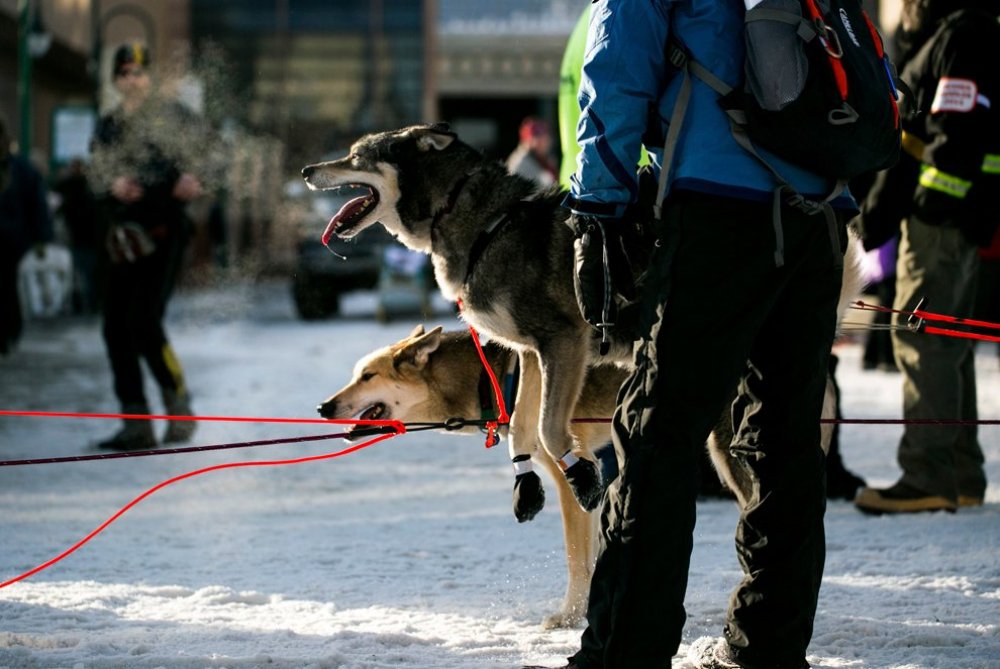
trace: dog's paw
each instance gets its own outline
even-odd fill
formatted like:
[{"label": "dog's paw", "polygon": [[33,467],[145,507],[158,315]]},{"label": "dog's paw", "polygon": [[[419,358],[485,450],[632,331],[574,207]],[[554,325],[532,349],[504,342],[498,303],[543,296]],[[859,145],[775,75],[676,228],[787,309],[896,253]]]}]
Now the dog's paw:
[{"label": "dog's paw", "polygon": [[521,523],[532,520],[544,506],[545,496],[541,481],[538,475],[530,471],[516,476],[513,491],[513,507],[515,518]]},{"label": "dog's paw", "polygon": [[550,615],[543,619],[542,624],[542,628],[546,630],[567,629],[577,628],[584,620],[584,613],[575,609],[571,611],[563,611]]},{"label": "dog's paw", "polygon": [[581,458],[563,472],[579,504],[584,510],[589,511],[596,509],[603,497],[605,487],[602,483],[600,473],[596,465],[592,461]]}]

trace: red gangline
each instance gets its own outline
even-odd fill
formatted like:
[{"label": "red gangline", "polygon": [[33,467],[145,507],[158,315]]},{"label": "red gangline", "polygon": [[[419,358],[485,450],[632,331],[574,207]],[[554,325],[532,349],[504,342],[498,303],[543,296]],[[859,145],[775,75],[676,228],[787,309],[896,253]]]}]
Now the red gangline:
[{"label": "red gangline", "polygon": [[0,583],[0,589],[25,579],[56,564],[76,551],[88,542],[141,501],[158,491],[174,483],[206,473],[232,468],[278,466],[321,461],[344,456],[405,432],[405,428],[400,424],[400,431],[378,436],[362,443],[350,446],[340,451],[314,456],[283,460],[229,463],[211,466],[185,473],[166,480],[150,488],[117,511],[115,514],[75,544],[55,557],[21,574]]},{"label": "red gangline", "polygon": [[13,416],[59,418],[135,419],[142,420],[214,421],[221,422],[287,423],[322,424],[364,424],[371,423],[386,424],[386,421],[369,421],[339,420],[318,418],[314,419],[292,418],[215,416],[194,416],[147,414],[101,413],[71,412],[29,411],[20,411],[0,410],[0,416]]}]

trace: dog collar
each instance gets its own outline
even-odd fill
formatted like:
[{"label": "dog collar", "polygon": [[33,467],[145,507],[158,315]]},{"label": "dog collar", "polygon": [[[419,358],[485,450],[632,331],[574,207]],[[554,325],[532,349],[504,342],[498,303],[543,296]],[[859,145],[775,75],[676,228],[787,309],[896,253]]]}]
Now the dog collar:
[{"label": "dog collar", "polygon": [[480,232],[471,248],[467,264],[466,273],[462,283],[467,285],[475,267],[485,250],[496,236],[504,224],[510,220],[510,216],[505,212],[496,218],[484,228]]}]

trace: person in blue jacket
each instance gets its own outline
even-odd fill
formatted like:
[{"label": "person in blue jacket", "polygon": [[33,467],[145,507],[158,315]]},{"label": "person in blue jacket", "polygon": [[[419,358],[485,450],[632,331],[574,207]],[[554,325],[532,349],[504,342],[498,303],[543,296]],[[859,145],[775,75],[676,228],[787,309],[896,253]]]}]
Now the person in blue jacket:
[{"label": "person in blue jacket", "polygon": [[[640,336],[634,351],[635,370],[622,388],[612,430],[622,473],[609,489],[602,512],[601,548],[592,581],[586,627],[578,650],[565,669],[662,669],[679,650],[685,618],[684,601],[695,522],[699,462],[706,438],[734,390],[739,390],[732,412],[736,437],[732,448],[754,480],[754,493],[739,518],[735,545],[744,576],[731,595],[722,638],[706,637],[693,643],[688,653],[695,667],[805,668],[825,559],[825,475],[819,428],[828,357],[835,334],[847,221],[856,208],[849,194],[835,200],[834,236],[823,213],[807,213],[785,201],[777,230],[771,208],[776,177],[733,139],[716,93],[696,78],[676,149],[653,254],[640,297]],[[695,60],[732,87],[743,83],[745,5],[737,0],[600,0],[593,5],[579,95],[581,118],[576,135],[582,148],[566,203],[576,230],[603,228],[610,247],[621,233],[623,216],[638,197],[635,159],[643,144],[659,169],[663,141],[683,77],[666,62],[664,46],[671,35],[684,44]],[[802,195],[821,200],[833,190],[830,182],[763,151],[766,158]],[[578,287],[578,299],[586,310],[586,286]],[[783,240],[783,263],[775,258]]]}]

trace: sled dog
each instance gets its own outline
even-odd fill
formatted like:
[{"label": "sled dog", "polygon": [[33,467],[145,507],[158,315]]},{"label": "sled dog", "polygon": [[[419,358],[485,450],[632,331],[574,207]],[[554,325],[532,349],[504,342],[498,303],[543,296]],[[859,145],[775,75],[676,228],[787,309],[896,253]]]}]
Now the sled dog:
[{"label": "sled dog", "polygon": [[[569,424],[588,370],[594,364],[630,363],[632,341],[614,342],[607,357],[598,355],[599,333],[580,316],[574,292],[573,239],[557,190],[537,192],[534,182],[509,173],[501,162],[487,160],[442,124],[416,126],[364,136],[353,144],[346,158],[306,166],[301,172],[309,187],[318,190],[357,186],[365,193],[345,204],[329,223],[322,237],[350,238],[378,222],[409,248],[430,254],[439,287],[446,298],[461,303],[463,318],[492,340],[516,351],[520,360],[520,384],[508,437],[512,459],[531,456],[539,444],[553,461],[558,462],[577,500],[586,511],[596,507],[603,493],[598,468],[589,453],[575,445]],[[533,495],[525,488],[517,498],[520,514],[529,517],[540,508],[540,490]]]},{"label": "sled dog", "polygon": [[[442,332],[441,326],[426,332],[418,325],[409,337],[365,356],[356,364],[351,382],[319,405],[318,410],[323,417],[331,419],[380,419],[407,422],[442,422],[452,418],[477,419],[484,409],[494,408],[491,388],[486,393],[487,406],[482,402],[478,388],[487,388],[484,368],[468,331]],[[555,459],[542,454],[535,459],[551,476],[557,488],[562,520],[568,576],[566,593],[560,610],[545,619],[543,625],[548,628],[571,627],[580,623],[585,612],[591,574],[596,553],[598,511],[587,512],[578,504]],[[614,411],[616,394],[627,373],[623,368],[612,365],[598,365],[588,370],[583,390],[575,406],[574,417],[591,418],[609,418]],[[614,457],[610,444],[610,427],[608,423],[572,423],[571,434],[579,449],[592,458],[601,450],[601,460]],[[484,353],[497,378],[502,379],[513,367],[517,353],[492,341],[483,343]],[[479,427],[471,426],[454,432],[478,433]],[[515,414],[525,408],[520,399]]]},{"label": "sled dog", "polygon": [[[502,163],[488,160],[442,125],[426,125],[364,136],[355,142],[346,158],[305,167],[301,174],[312,189],[330,189],[353,185],[365,188],[365,194],[346,203],[330,222],[324,234],[349,238],[379,222],[409,248],[430,254],[439,288],[447,299],[461,303],[462,317],[488,338],[516,351],[520,359],[519,409],[513,414],[509,435],[512,456],[532,455],[538,444],[559,464],[583,509],[596,507],[602,492],[597,464],[586,451],[574,445],[569,422],[588,368],[596,363],[629,362],[632,342],[621,342],[604,358],[597,354],[597,332],[582,319],[577,306],[573,283],[573,237],[556,189],[537,193],[534,182],[509,173]],[[533,497],[525,493],[521,502],[530,507]]]}]

